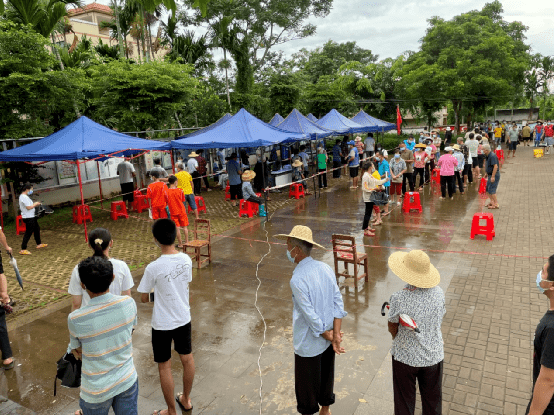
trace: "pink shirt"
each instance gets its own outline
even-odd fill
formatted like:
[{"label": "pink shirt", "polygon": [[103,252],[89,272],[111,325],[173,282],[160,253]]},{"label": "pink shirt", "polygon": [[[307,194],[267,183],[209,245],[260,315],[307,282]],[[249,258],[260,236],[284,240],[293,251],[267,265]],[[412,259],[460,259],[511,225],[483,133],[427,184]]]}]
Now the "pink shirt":
[{"label": "pink shirt", "polygon": [[428,156],[426,152],[424,151],[421,152],[417,151],[414,154],[414,160],[415,158],[414,167],[417,168],[425,168],[426,160]]},{"label": "pink shirt", "polygon": [[440,157],[438,164],[438,165],[440,169],[440,175],[443,176],[453,176],[454,174],[455,168],[458,164],[458,162],[456,158],[452,155],[448,153]]}]

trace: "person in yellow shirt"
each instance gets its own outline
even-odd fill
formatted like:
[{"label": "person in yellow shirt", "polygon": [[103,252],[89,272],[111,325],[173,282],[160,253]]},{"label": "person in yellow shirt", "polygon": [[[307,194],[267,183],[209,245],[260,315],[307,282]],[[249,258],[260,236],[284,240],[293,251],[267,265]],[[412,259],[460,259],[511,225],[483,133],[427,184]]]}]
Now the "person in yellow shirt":
[{"label": "person in yellow shirt", "polygon": [[194,212],[197,220],[199,218],[198,209],[195,200],[195,196],[193,192],[193,181],[191,174],[186,171],[183,163],[179,161],[176,165],[177,172],[174,176],[178,179],[177,186],[178,188],[182,189],[185,196],[185,202],[182,203],[186,206],[187,202],[190,207]]},{"label": "person in yellow shirt", "polygon": [[499,144],[500,145],[502,134],[503,129],[502,128],[498,122],[494,130],[495,141],[498,147]]}]

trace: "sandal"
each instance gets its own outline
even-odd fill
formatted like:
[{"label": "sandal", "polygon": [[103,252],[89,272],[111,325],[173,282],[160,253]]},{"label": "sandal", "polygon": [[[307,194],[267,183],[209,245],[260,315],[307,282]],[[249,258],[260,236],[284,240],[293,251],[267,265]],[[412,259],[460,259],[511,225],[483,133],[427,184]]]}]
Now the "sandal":
[{"label": "sandal", "polygon": [[373,226],[377,226],[382,225],[382,221],[381,220],[374,223],[373,222]]},{"label": "sandal", "polygon": [[176,399],[175,397],[177,403],[182,410],[186,412],[188,412],[192,411],[193,407],[191,404],[191,408],[187,409],[184,406],[181,402],[180,400],[183,395],[183,393],[179,393],[178,395],[177,393]]},{"label": "sandal", "polygon": [[37,245],[37,249],[39,249],[44,248],[48,246],[48,244],[39,244],[41,245]]},{"label": "sandal", "polygon": [[18,252],[20,253],[18,254],[23,255],[31,255],[31,252],[27,250],[22,250]]},{"label": "sandal", "polygon": [[15,365],[15,362],[12,357],[12,362],[8,364],[4,364],[2,365],[4,369],[4,370],[8,370],[13,369]]},{"label": "sandal", "polygon": [[364,236],[372,237],[375,236],[375,233],[371,233],[366,231],[365,233],[364,231]]}]

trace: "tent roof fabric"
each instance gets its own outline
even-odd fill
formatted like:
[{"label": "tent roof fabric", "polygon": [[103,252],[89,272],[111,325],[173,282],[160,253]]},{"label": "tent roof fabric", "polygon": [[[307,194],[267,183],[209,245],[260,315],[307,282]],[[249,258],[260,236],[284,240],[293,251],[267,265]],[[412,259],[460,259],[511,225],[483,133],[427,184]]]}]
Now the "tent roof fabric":
[{"label": "tent roof fabric", "polygon": [[396,128],[396,125],[376,118],[369,115],[362,110],[352,118],[352,121],[367,127],[374,127],[370,132],[382,132],[394,129]]},{"label": "tent roof fabric", "polygon": [[368,127],[363,126],[351,120],[339,113],[336,109],[332,109],[330,112],[320,119],[317,123],[318,125],[334,131],[340,134],[350,134],[366,132],[368,129]]},{"label": "tent roof fabric", "polygon": [[224,123],[233,117],[230,113],[227,113],[217,121],[214,123],[206,127],[196,131],[177,138],[177,139],[181,139],[193,137],[211,130],[216,127]]},{"label": "tent roof fabric", "polygon": [[0,152],[0,161],[52,161],[75,160],[86,158],[94,158],[104,155],[108,155],[125,150],[127,151],[118,153],[119,156],[127,155],[134,152],[128,150],[171,150],[170,142],[164,142],[137,138],[114,131],[91,120],[85,116],[81,117],[62,129],[44,138],[14,149]]},{"label": "tent roof fabric", "polygon": [[284,130],[297,132],[307,134],[309,135],[311,139],[315,139],[324,138],[334,134],[334,131],[329,130],[311,121],[306,117],[300,113],[297,109],[293,109],[293,111],[289,114],[285,120],[280,123],[277,127]]},{"label": "tent roof fabric", "polygon": [[270,120],[269,124],[275,127],[277,127],[284,119],[280,114],[276,113],[272,119]]},{"label": "tent roof fabric", "polygon": [[307,118],[311,121],[315,123],[317,123],[318,119],[311,113],[306,116],[306,118]]},{"label": "tent roof fabric", "polygon": [[286,142],[292,142],[305,139],[307,138],[306,134],[285,131],[279,128],[274,127],[260,120],[249,113],[244,108],[225,122],[205,132],[190,138],[186,138],[172,141],[171,144],[172,148],[181,149],[198,149],[221,148],[243,147],[245,148],[269,146]]}]

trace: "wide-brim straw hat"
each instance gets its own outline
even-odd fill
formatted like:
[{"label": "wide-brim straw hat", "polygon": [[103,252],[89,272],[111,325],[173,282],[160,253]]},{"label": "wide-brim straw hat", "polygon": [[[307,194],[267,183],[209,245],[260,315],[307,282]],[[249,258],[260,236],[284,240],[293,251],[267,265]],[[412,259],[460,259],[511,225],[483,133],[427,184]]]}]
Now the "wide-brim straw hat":
[{"label": "wide-brim straw hat", "polygon": [[189,156],[190,157],[198,157],[199,155],[194,151],[190,153]]},{"label": "wide-brim straw hat", "polygon": [[396,252],[391,255],[388,260],[388,264],[393,273],[405,282],[413,286],[420,288],[431,288],[437,286],[440,281],[440,275],[438,270],[431,264],[429,256],[424,252],[420,250],[413,250],[409,252]]},{"label": "wide-brim straw hat", "polygon": [[359,136],[358,135],[355,139],[356,142],[361,141],[362,141],[362,138]]},{"label": "wide-brim straw hat", "polygon": [[255,172],[251,170],[246,170],[242,175],[242,180],[245,181],[249,181],[255,178],[256,177],[256,173]]},{"label": "wide-brim straw hat", "polygon": [[461,150],[461,147],[457,144],[456,144],[452,146],[453,149],[459,151]]},{"label": "wide-brim straw hat", "polygon": [[303,165],[303,164],[300,160],[296,160],[292,163],[292,167],[299,167]]},{"label": "wide-brim straw hat", "polygon": [[287,240],[289,238],[295,238],[309,243],[320,248],[325,249],[324,247],[320,245],[313,241],[312,231],[309,227],[300,225],[296,225],[298,226],[294,226],[289,235],[281,234],[275,235],[275,238]]},{"label": "wide-brim straw hat", "polygon": [[421,148],[426,149],[427,146],[425,144],[421,143],[420,144],[416,144],[415,147],[416,148]]}]

